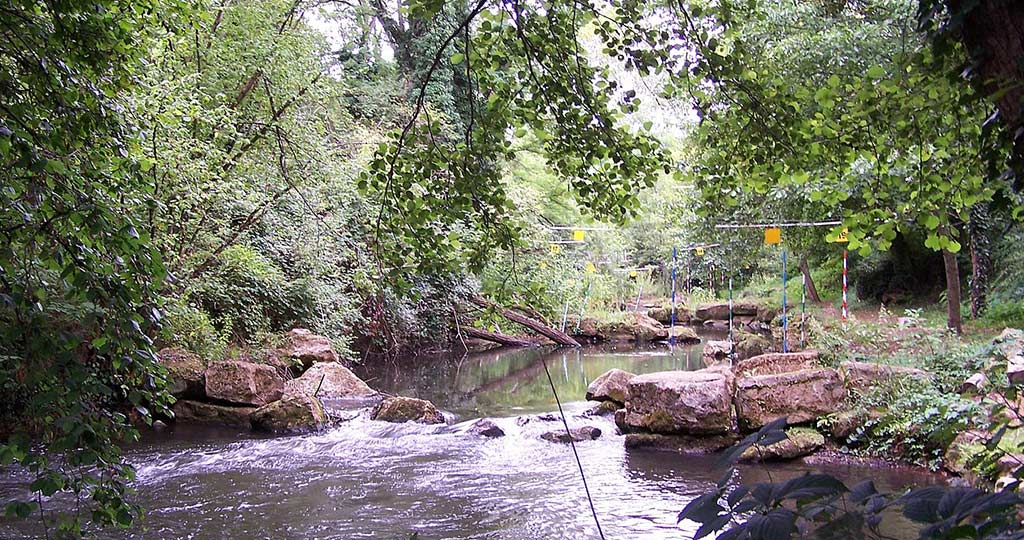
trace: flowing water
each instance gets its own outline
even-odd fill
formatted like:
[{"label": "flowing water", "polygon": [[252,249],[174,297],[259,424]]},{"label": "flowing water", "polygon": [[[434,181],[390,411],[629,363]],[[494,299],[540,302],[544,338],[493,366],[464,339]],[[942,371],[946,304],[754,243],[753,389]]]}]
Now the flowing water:
[{"label": "flowing water", "polygon": [[[588,348],[581,351],[526,350],[482,353],[459,357],[430,357],[363,367],[360,371],[373,386],[390,392],[430,399],[455,418],[453,425],[443,427],[373,422],[355,410],[345,413],[348,419],[325,433],[268,439],[241,432],[181,425],[162,433],[150,433],[127,453],[138,470],[137,499],[148,511],[143,529],[98,534],[102,538],[162,540],[339,539],[584,539],[599,538],[569,446],[542,441],[538,435],[561,425],[535,416],[557,410],[541,360],[545,359],[571,425],[594,425],[604,433],[600,438],[577,446],[606,539],[688,539],[696,529],[691,523],[676,524],[676,515],[687,502],[717,481],[723,471],[714,468],[714,459],[651,451],[626,450],[610,419],[580,416],[589,406],[583,399],[587,383],[613,366],[637,373],[700,367],[700,345],[669,350],[667,346],[623,350]],[[871,469],[838,465],[813,467],[852,482],[871,477],[882,490],[940,481],[932,475],[901,469]],[[812,469],[804,464],[741,468],[744,481],[758,481],[768,474],[776,480]],[[38,523],[0,518],[0,539],[41,538],[44,534]],[[508,435],[488,440],[465,433],[472,419],[491,417]],[[19,495],[20,474],[0,470],[0,499]],[[57,500],[48,505],[66,508],[69,503]]]}]

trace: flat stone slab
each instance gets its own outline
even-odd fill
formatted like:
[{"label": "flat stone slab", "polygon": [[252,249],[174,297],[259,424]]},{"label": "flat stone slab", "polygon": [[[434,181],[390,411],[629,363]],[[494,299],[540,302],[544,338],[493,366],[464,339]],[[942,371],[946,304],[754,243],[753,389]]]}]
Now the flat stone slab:
[{"label": "flat stone slab", "polygon": [[737,377],[743,377],[757,375],[765,375],[813,369],[821,367],[817,362],[819,352],[812,350],[789,353],[770,353],[754,356],[737,362],[734,368],[734,372]]},{"label": "flat stone slab", "polygon": [[176,421],[218,424],[236,427],[251,428],[251,414],[257,409],[253,407],[233,407],[186,400],[179,400],[174,404],[173,409]]},{"label": "flat stone slab", "polygon": [[735,403],[739,426],[745,430],[755,430],[780,417],[788,417],[788,424],[800,424],[838,411],[846,396],[846,392],[838,373],[829,367],[774,374],[743,377],[737,380]]},{"label": "flat stone slab", "polygon": [[625,432],[638,430],[666,434],[687,434],[691,435],[722,434],[732,431],[733,423],[731,396],[728,379],[721,373],[702,371],[668,371],[640,375],[630,380],[625,412],[622,416],[620,428]]}]

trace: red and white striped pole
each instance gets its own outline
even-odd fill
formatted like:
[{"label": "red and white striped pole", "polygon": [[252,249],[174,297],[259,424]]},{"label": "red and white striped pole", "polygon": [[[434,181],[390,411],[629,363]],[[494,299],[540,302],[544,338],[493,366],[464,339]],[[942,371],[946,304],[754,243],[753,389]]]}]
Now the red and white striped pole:
[{"label": "red and white striped pole", "polygon": [[848,278],[847,280],[848,268],[847,259],[848,257],[846,248],[843,252],[842,290],[842,321],[843,327],[845,330],[848,317],[848,304],[847,300]]}]

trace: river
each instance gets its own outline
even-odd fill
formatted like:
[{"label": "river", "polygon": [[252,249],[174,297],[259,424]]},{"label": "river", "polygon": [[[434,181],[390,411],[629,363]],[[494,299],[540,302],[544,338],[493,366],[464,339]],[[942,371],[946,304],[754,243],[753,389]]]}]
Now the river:
[{"label": "river", "polygon": [[[700,345],[670,349],[666,346],[632,349],[586,348],[580,351],[525,350],[417,358],[364,366],[357,370],[374,386],[385,391],[429,399],[454,417],[453,425],[444,427],[374,422],[353,410],[339,426],[318,434],[276,438],[258,437],[246,432],[181,425],[161,433],[150,432],[126,453],[139,472],[133,488],[147,513],[143,529],[99,532],[98,538],[162,540],[346,539],[423,540],[462,539],[598,539],[570,446],[541,441],[539,434],[560,426],[533,416],[557,410],[541,360],[545,359],[572,426],[594,425],[604,433],[600,438],[577,446],[606,539],[689,539],[697,527],[676,522],[676,515],[689,500],[712,485],[722,475],[713,458],[625,449],[610,419],[579,416],[590,406],[583,400],[587,383],[614,366],[638,373],[700,367]],[[871,477],[882,490],[938,482],[938,477],[912,470],[831,465],[815,466],[851,482]],[[807,465],[786,464],[740,469],[745,481],[757,481],[769,473],[776,480],[811,470]],[[38,523],[0,518],[0,539],[42,538]],[[463,433],[470,422],[479,417],[493,418],[507,436],[487,440]],[[0,472],[0,495],[5,500],[19,492],[20,475]]]}]

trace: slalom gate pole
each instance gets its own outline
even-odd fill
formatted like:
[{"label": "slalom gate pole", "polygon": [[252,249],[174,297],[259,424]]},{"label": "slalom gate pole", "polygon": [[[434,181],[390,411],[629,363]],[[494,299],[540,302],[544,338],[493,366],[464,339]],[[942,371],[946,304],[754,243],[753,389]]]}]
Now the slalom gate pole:
[{"label": "slalom gate pole", "polygon": [[843,253],[842,287],[842,322],[843,328],[845,331],[848,318],[848,304],[847,300],[848,278],[848,252],[844,248]]},{"label": "slalom gate pole", "polygon": [[634,311],[638,311],[639,309],[640,300],[642,295],[643,284],[639,282],[639,275],[638,277],[638,291],[636,300],[634,308]]},{"label": "slalom gate pole", "polygon": [[788,331],[787,310],[786,287],[787,278],[786,267],[786,251],[784,247],[782,250],[782,331],[783,329],[782,345],[783,353],[788,353]]},{"label": "slalom gate pole", "polygon": [[673,261],[671,275],[671,300],[670,323],[670,329],[669,342],[670,346],[674,345],[674,328],[676,316],[676,281],[677,251],[675,247],[673,247]]},{"label": "slalom gate pole", "polygon": [[801,323],[800,346],[802,350],[806,345],[806,300],[807,282],[806,275],[802,275],[801,307]]}]

